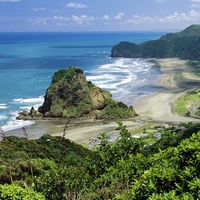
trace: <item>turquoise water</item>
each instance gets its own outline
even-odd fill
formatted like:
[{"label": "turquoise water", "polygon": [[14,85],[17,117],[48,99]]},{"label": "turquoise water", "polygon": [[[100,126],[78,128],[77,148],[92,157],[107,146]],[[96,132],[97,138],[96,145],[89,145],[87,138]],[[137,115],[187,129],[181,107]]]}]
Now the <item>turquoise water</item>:
[{"label": "turquoise water", "polygon": [[65,33],[0,33],[0,126],[6,131],[34,123],[29,121],[19,121],[15,119],[18,113],[23,110],[28,110],[31,106],[38,107],[43,103],[43,98],[47,88],[51,81],[52,76],[56,70],[73,66],[79,67],[85,71],[88,80],[92,81],[98,86],[108,90],[112,93],[114,98],[130,105],[138,98],[154,91],[148,87],[152,84],[159,72],[156,71],[155,66],[146,60],[142,59],[109,58],[112,46],[122,41],[128,41],[138,43],[148,40],[157,39],[166,33],[160,32],[71,32]]}]

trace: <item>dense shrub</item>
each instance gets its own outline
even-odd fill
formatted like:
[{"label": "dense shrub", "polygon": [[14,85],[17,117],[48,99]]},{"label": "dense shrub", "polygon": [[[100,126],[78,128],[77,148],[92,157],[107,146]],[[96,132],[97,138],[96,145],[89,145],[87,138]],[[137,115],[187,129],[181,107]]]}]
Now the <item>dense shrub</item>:
[{"label": "dense shrub", "polygon": [[101,133],[101,144],[97,147],[95,151],[90,151],[62,137],[53,137],[46,135],[37,140],[29,140],[25,138],[18,138],[13,136],[7,137],[0,143],[0,199],[15,199],[58,200],[75,199],[84,200],[88,199],[92,200],[103,199],[136,199],[140,200],[147,199],[200,199],[200,178],[199,174],[200,164],[200,139],[199,124],[187,123],[189,124],[180,124],[185,126],[185,131],[177,132],[173,127],[164,130],[161,139],[150,145],[145,144],[142,138],[138,139],[133,138],[123,123],[119,121],[119,130],[120,136],[114,144],[110,144],[106,138],[108,137],[105,133]]}]

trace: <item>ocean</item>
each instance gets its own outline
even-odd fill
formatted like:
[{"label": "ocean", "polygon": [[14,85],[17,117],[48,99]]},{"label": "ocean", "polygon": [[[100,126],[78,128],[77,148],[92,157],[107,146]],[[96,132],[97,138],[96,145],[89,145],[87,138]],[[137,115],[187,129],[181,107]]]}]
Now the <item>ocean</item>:
[{"label": "ocean", "polygon": [[109,57],[112,47],[122,41],[126,41],[140,43],[149,40],[157,39],[166,33],[162,32],[154,32],[149,32],[31,32],[8,32],[0,32],[0,126],[5,132],[10,130],[15,129],[32,124],[35,121],[26,121],[16,120],[16,117],[20,111],[29,110],[33,105],[36,109],[43,103],[46,90],[51,82],[51,78],[56,70],[73,66],[79,67],[85,71],[87,79],[92,81],[94,84],[111,92],[114,99],[125,103],[131,105],[139,98],[154,92],[157,90],[154,86],[154,81],[160,72],[156,68],[154,64],[145,59],[111,58]]}]

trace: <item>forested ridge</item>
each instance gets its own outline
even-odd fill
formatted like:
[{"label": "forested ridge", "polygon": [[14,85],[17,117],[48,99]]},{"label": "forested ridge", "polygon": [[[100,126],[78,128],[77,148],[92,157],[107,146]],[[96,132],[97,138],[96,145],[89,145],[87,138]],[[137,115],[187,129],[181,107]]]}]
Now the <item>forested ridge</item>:
[{"label": "forested ridge", "polygon": [[198,60],[200,59],[200,25],[191,25],[184,30],[180,32],[174,33],[169,33],[161,37],[160,39],[156,40],[147,41],[140,44],[130,43],[132,42],[127,41],[123,41],[113,47],[111,51],[111,57],[115,57],[138,58],[167,58],[176,57],[181,59]]},{"label": "forested ridge", "polygon": [[120,136],[115,143],[111,144],[106,140],[107,137],[106,133],[100,133],[101,145],[97,146],[91,151],[63,137],[53,137],[49,135],[45,135],[36,140],[28,140],[28,134],[23,138],[18,138],[14,136],[5,137],[2,132],[2,140],[0,144],[0,199],[11,199],[41,200],[45,199],[52,200],[77,199],[83,200],[96,199],[121,199],[125,200],[130,199],[136,200],[149,199],[157,200],[166,199],[200,199],[200,179],[199,175],[200,163],[200,124],[189,123],[187,124],[180,124],[178,128],[173,127],[162,130],[161,138],[152,143],[147,142],[142,138],[136,139],[132,137],[130,133],[122,122],[118,121]]}]

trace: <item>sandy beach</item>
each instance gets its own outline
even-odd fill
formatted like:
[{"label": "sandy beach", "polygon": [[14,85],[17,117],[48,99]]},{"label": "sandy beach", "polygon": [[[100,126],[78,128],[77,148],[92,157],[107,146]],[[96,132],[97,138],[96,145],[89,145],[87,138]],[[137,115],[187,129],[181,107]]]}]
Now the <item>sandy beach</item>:
[{"label": "sandy beach", "polygon": [[200,120],[186,117],[179,116],[172,112],[172,105],[175,100],[182,95],[186,90],[193,89],[200,86],[200,77],[198,77],[192,73],[192,69],[186,65],[186,61],[175,58],[168,58],[166,59],[157,59],[155,60],[158,64],[162,73],[156,81],[157,85],[163,88],[163,91],[154,94],[140,99],[133,105],[135,110],[139,114],[139,118],[146,121],[151,121],[174,122],[189,122],[200,121]]},{"label": "sandy beach", "polygon": [[[186,65],[186,61],[175,58],[169,58],[165,59],[155,59],[154,61],[159,67],[161,74],[155,83],[159,87],[163,88],[161,91],[148,96],[146,96],[136,101],[133,106],[135,110],[139,116],[131,119],[123,120],[123,122],[127,127],[129,129],[133,129],[140,126],[150,123],[161,122],[172,122],[176,123],[185,122],[200,122],[200,120],[196,119],[179,116],[171,111],[172,106],[174,101],[187,90],[195,88],[200,86],[200,77],[195,76],[192,72],[191,68]],[[67,130],[66,137],[75,142],[80,143],[93,139],[98,137],[101,132],[105,132],[109,134],[115,133],[118,126],[115,121],[106,121],[108,122],[87,120],[85,121],[70,122]],[[45,133],[50,134],[54,136],[62,136],[65,123],[64,121],[58,121],[38,121],[33,125],[26,127],[28,133],[30,138],[37,138],[41,137]],[[7,133],[9,134],[22,135],[22,130],[17,130],[11,131]]]}]

